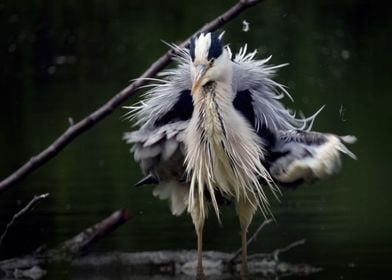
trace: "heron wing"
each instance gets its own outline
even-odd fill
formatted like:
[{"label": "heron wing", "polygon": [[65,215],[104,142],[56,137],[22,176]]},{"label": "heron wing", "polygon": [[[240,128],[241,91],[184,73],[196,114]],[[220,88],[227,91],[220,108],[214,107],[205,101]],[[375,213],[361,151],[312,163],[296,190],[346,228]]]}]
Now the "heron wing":
[{"label": "heron wing", "polygon": [[286,184],[305,182],[309,182],[324,178],[335,173],[340,169],[341,164],[340,153],[346,154],[356,160],[356,156],[347,148],[345,144],[350,144],[355,142],[356,138],[352,136],[340,136],[331,134],[308,131],[292,130],[290,131],[282,131],[278,132],[275,138],[275,142],[270,150],[269,165],[269,169],[272,176],[279,182]]},{"label": "heron wing", "polygon": [[340,166],[340,154],[344,153],[354,158],[354,154],[349,151],[345,143],[354,143],[355,137],[350,136],[342,137],[332,134],[327,134],[310,131],[312,123],[317,114],[309,118],[298,119],[287,109],[283,105],[280,100],[287,93],[283,87],[272,80],[273,75],[277,67],[269,66],[265,64],[268,60],[259,61],[253,60],[250,54],[241,56],[241,51],[234,61],[233,89],[235,93],[233,100],[233,105],[249,122],[261,139],[267,154],[264,163],[273,178],[283,185],[297,184],[306,181],[312,181],[323,178],[338,171]]},{"label": "heron wing", "polygon": [[[153,174],[158,179],[162,178],[169,179],[169,174],[164,175],[159,173],[159,167],[164,163],[167,168],[167,164],[174,163],[175,159],[181,161],[181,156],[183,159],[183,137],[184,131],[187,126],[192,115],[193,108],[192,98],[188,89],[180,92],[165,112],[154,117],[154,122],[146,122],[139,130],[125,133],[124,138],[126,142],[133,145],[132,150],[135,160],[140,163],[142,170],[145,174]],[[171,167],[177,168],[175,165]],[[176,154],[177,157],[172,157]]]},{"label": "heron wing", "polygon": [[[272,177],[283,185],[297,185],[305,181],[308,182],[323,178],[335,173],[339,170],[341,164],[340,159],[340,153],[346,154],[355,159],[355,155],[345,146],[345,143],[351,143],[355,142],[355,137],[351,136],[345,136],[343,137],[332,134],[322,133],[297,129],[286,129],[288,130],[277,129],[277,125],[268,126],[268,120],[274,121],[272,116],[260,125],[257,125],[257,119],[256,108],[258,104],[254,102],[254,98],[249,90],[237,92],[236,96],[233,102],[234,107],[246,118],[262,140],[266,154],[265,160],[264,164],[268,169]],[[272,110],[269,114],[275,114]]]},{"label": "heron wing", "polygon": [[324,178],[335,173],[339,170],[341,165],[340,154],[344,153],[355,159],[355,155],[346,147],[345,143],[353,143],[356,139],[352,136],[339,136],[332,134],[322,133],[295,129],[283,130],[278,130],[268,127],[265,122],[261,126],[257,126],[255,109],[252,96],[248,91],[241,91],[237,93],[233,103],[234,107],[246,118],[262,140],[263,146],[266,153],[263,163],[269,171],[274,180],[284,186],[296,186],[303,182],[310,182]]},{"label": "heron wing", "polygon": [[[188,189],[185,185],[184,178],[185,169],[184,164],[184,147],[183,142],[184,132],[189,123],[193,110],[193,105],[191,96],[189,90],[184,90],[173,95],[177,98],[170,99],[171,104],[165,101],[166,110],[158,110],[159,114],[155,115],[153,122],[147,121],[138,130],[124,134],[125,141],[133,145],[131,149],[134,155],[135,161],[138,162],[143,172],[147,176],[135,184],[138,186],[146,184],[156,184],[153,194],[161,199],[169,199],[171,211],[175,215],[180,215],[186,208],[188,199]],[[152,99],[145,101],[148,103]],[[149,105],[145,105],[147,109]]]},{"label": "heron wing", "polygon": [[173,58],[178,64],[177,67],[164,71],[159,74],[160,79],[152,79],[155,83],[148,85],[152,88],[146,92],[144,99],[135,106],[131,107],[130,113],[140,128],[136,131],[127,133],[123,136],[127,142],[133,144],[132,150],[134,153],[135,159],[140,165],[143,173],[147,175],[141,183],[151,183],[160,182],[154,189],[153,194],[161,199],[169,199],[172,213],[175,215],[179,215],[185,210],[187,205],[189,188],[186,187],[185,179],[184,156],[184,132],[189,123],[193,110],[193,102],[190,94],[191,82],[189,62],[190,60],[188,50],[179,47],[175,45],[170,45],[176,54]]}]

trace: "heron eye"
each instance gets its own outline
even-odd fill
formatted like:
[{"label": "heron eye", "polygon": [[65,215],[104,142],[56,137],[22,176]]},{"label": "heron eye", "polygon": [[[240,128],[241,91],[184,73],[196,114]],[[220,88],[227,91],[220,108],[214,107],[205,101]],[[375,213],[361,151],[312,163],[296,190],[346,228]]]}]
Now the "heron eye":
[{"label": "heron eye", "polygon": [[211,58],[210,63],[211,67],[214,63],[215,61],[215,58]]}]

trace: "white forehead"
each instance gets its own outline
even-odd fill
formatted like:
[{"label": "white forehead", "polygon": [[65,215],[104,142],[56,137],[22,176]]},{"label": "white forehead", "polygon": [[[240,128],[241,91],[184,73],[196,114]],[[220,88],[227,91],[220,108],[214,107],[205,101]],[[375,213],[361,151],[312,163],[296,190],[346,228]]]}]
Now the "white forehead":
[{"label": "white forehead", "polygon": [[200,35],[195,41],[195,60],[203,60],[208,58],[208,54],[211,44],[211,33],[206,33],[208,34],[200,34]]}]

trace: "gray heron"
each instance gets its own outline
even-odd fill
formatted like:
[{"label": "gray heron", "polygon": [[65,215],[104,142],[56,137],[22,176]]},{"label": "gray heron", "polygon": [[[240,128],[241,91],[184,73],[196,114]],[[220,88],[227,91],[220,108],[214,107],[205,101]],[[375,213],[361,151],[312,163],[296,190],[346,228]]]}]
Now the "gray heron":
[{"label": "gray heron", "polygon": [[141,102],[131,107],[129,113],[135,120],[138,130],[124,134],[125,141],[133,145],[131,149],[145,176],[137,185],[156,184],[153,194],[161,199],[169,199],[172,214],[179,215],[186,211],[190,214],[195,227],[197,238],[197,278],[203,279],[202,255],[203,227],[208,210],[212,209],[220,222],[219,201],[223,199],[233,201],[240,222],[242,251],[240,272],[243,279],[247,273],[247,230],[257,209],[266,217],[271,215],[268,195],[280,196],[279,186],[294,186],[324,178],[337,172],[341,164],[340,153],[346,154],[355,159],[355,155],[344,144],[355,142],[355,137],[310,131],[317,113],[307,118],[298,118],[279,101],[286,95],[291,97],[283,86],[272,79],[277,69],[285,65],[268,65],[269,58],[257,61],[255,52],[248,52],[246,45],[234,56],[228,45],[224,46],[221,37],[214,33],[202,33],[192,38],[189,49],[170,44],[175,53],[176,67],[162,72],[159,79],[154,79]]}]

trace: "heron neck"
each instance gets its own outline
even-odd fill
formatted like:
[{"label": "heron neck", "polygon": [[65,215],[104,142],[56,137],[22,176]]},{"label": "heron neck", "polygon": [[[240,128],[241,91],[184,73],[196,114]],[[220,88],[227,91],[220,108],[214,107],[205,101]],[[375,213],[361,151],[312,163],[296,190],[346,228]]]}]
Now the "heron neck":
[{"label": "heron neck", "polygon": [[[185,160],[187,173],[190,174],[190,189],[189,210],[199,202],[198,208],[203,209],[203,200],[197,199],[203,196],[205,187],[209,191],[215,212],[220,217],[213,190],[218,190],[222,193],[238,200],[253,196],[254,192],[262,192],[257,175],[268,179],[268,173],[262,164],[263,152],[261,143],[257,135],[245,119],[236,110],[232,102],[232,88],[230,84],[216,82],[203,88],[204,92],[195,92],[193,96],[194,104],[193,114],[185,133],[184,142],[186,150]],[[256,199],[255,208],[261,203]]]},{"label": "heron neck", "polygon": [[202,88],[195,103],[195,117],[197,117],[197,128],[205,138],[205,140],[217,140],[225,136],[226,132],[226,115],[234,109],[231,99],[232,94],[231,91],[231,87],[225,83],[221,82],[210,82]]}]

